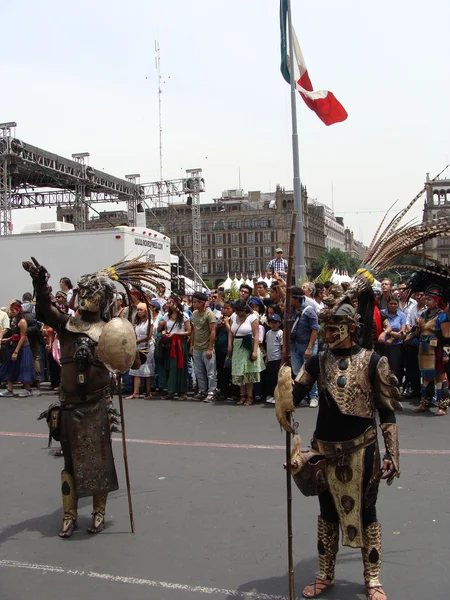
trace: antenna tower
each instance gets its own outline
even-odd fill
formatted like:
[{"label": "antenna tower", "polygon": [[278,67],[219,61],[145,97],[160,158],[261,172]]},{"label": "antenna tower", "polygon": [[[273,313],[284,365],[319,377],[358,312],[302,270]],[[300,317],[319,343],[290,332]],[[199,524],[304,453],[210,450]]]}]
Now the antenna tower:
[{"label": "antenna tower", "polygon": [[[164,180],[163,179],[163,169],[162,136],[162,90],[161,86],[162,80],[161,76],[160,59],[160,49],[159,42],[155,40],[155,50],[156,54],[155,59],[155,64],[158,75],[158,97],[159,119],[159,146],[160,168],[160,181]],[[158,203],[161,205],[161,202]]]}]

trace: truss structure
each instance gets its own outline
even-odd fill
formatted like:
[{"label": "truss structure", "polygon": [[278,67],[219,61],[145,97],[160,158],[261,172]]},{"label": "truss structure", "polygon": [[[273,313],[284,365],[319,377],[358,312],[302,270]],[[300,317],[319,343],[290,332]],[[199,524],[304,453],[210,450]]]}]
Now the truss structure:
[{"label": "truss structure", "polygon": [[73,155],[71,160],[33,146],[20,140],[15,137],[16,122],[0,124],[0,235],[12,234],[12,211],[18,209],[48,207],[66,207],[74,209],[74,224],[76,229],[85,229],[87,225],[88,209],[91,204],[127,202],[128,222],[130,226],[136,225],[136,211],[142,212],[143,203],[149,202],[156,208],[180,202],[180,197],[185,195],[187,204],[192,207],[193,249],[193,263],[196,280],[200,286],[201,276],[201,238],[200,193],[206,191],[201,169],[187,169],[185,177],[172,180],[164,180],[141,184],[139,174],[128,175],[121,179],[97,170],[85,163],[89,153],[85,152]]}]

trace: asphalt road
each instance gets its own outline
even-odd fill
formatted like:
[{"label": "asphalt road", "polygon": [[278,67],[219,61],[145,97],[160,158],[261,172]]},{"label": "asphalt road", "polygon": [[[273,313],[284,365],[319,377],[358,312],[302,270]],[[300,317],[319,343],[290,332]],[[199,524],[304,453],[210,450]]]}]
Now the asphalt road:
[{"label": "asphalt road", "polygon": [[[285,475],[282,467],[284,438],[275,420],[273,409],[141,399],[125,402],[136,534],[131,535],[120,441],[113,443],[121,488],[109,497],[107,509],[108,526],[103,533],[93,537],[84,532],[90,521],[91,499],[80,500],[80,529],[67,541],[56,536],[62,516],[58,477],[64,463],[48,449],[46,423],[35,421],[39,411],[49,405],[50,395],[22,399],[0,398],[1,422],[0,600],[120,600],[230,600],[235,598],[273,600],[288,596]],[[379,519],[383,525],[384,545],[382,578],[389,600],[449,599],[450,527],[449,502],[450,417],[414,416],[408,404],[398,420],[401,429],[402,475],[390,488],[382,485],[378,503]],[[311,581],[316,569],[316,538],[317,498],[304,498],[293,485],[296,596],[300,598],[302,587]],[[360,551],[340,548],[335,587],[322,597],[332,600],[365,599]],[[316,409],[302,408],[295,412],[305,444],[313,431]]]}]

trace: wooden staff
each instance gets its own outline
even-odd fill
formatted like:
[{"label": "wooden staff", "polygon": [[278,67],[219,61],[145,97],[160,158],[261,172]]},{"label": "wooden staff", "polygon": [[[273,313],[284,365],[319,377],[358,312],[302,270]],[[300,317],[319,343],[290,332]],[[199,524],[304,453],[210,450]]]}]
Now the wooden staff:
[{"label": "wooden staff", "polygon": [[123,403],[122,388],[122,375],[118,373],[117,379],[119,402],[120,415],[121,419],[122,441],[122,445],[123,455],[125,470],[127,490],[129,511],[131,531],[134,535],[135,531],[134,518],[132,502],[129,470],[126,444],[125,423]]},{"label": "wooden staff", "polygon": [[[291,320],[291,311],[290,302],[292,290],[292,275],[294,259],[295,239],[295,230],[297,213],[293,211],[292,218],[290,235],[286,293],[285,304],[285,323],[283,339],[283,353],[282,362],[287,366],[291,366],[291,342],[290,338]],[[288,541],[288,567],[289,589],[289,600],[295,600],[293,552],[292,513],[292,489],[291,466],[291,433],[286,431],[286,477],[287,499],[287,519]],[[286,413],[286,419],[291,426],[291,413]]]}]

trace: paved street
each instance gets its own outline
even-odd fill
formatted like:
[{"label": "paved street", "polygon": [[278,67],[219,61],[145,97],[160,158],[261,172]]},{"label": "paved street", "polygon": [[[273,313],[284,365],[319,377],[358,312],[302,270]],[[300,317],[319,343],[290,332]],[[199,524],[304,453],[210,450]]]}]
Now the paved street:
[{"label": "paved street", "polygon": [[[94,537],[85,533],[91,510],[90,498],[80,501],[80,528],[69,541],[56,537],[61,518],[59,475],[64,462],[48,449],[46,423],[35,419],[54,397],[44,393],[29,399],[0,399],[2,412],[0,439],[2,482],[0,525],[0,600],[105,600],[175,600],[251,598],[257,600],[273,600],[287,596],[287,559],[284,457],[284,435],[279,430],[272,409],[156,400],[132,400],[125,403],[136,534],[130,533],[121,446],[117,441],[114,447],[121,489],[110,496],[107,508],[108,526],[104,532]],[[402,476],[389,488],[383,483],[378,504],[379,516],[384,528],[384,556],[382,578],[389,600],[448,599],[450,586],[449,501],[450,417],[413,416],[409,404],[398,418],[401,430]],[[315,572],[317,499],[303,497],[293,485],[296,597]],[[322,597],[332,600],[355,600],[365,598],[359,550],[339,549],[336,586]],[[295,412],[305,444],[312,433],[316,410],[303,407]]]}]

